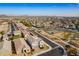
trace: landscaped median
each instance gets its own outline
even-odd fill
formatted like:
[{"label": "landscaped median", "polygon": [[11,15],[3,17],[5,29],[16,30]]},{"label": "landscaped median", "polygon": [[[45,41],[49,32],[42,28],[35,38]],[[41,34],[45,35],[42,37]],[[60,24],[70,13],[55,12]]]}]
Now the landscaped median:
[{"label": "landscaped median", "polygon": [[39,55],[49,51],[53,48],[45,42],[44,43],[44,48],[42,49],[38,48],[37,47],[33,53],[33,55]]}]

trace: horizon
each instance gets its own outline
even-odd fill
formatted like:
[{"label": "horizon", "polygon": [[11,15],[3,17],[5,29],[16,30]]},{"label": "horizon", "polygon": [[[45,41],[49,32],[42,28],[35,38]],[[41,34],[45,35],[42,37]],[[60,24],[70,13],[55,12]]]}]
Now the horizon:
[{"label": "horizon", "polygon": [[16,16],[14,17],[26,16],[31,17],[29,16],[41,17],[43,16],[48,17],[79,17],[79,16],[56,16],[52,15],[54,16],[50,15],[5,15],[1,14],[3,15],[0,14],[0,16],[5,16],[3,17],[7,16],[5,17],[11,17]]},{"label": "horizon", "polygon": [[0,3],[0,15],[4,15],[13,16],[20,16],[24,15],[31,16],[66,16],[69,17],[67,16],[72,17],[70,16],[75,17],[79,17],[79,4],[77,3]]}]

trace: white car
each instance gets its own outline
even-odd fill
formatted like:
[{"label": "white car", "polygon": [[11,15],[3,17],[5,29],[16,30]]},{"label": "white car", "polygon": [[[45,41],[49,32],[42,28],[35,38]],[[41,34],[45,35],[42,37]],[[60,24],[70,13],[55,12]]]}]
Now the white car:
[{"label": "white car", "polygon": [[44,48],[44,41],[41,40],[39,43],[39,47],[40,49]]}]

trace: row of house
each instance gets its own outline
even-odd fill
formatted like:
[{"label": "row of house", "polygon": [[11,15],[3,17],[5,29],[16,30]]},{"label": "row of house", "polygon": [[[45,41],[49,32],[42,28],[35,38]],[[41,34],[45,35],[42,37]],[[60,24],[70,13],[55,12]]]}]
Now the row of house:
[{"label": "row of house", "polygon": [[20,26],[19,24],[19,29],[21,30],[24,35],[24,37],[26,41],[32,49],[39,48],[43,48],[44,46],[44,41],[42,39],[35,35],[25,28],[26,29],[21,29],[22,27],[26,27],[24,25]]}]

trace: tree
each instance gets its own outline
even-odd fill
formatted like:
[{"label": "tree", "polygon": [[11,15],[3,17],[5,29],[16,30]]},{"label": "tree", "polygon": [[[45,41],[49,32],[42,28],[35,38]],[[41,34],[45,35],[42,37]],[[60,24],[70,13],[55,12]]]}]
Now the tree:
[{"label": "tree", "polygon": [[32,26],[31,22],[27,21],[28,22],[21,20],[23,21],[19,21],[26,26],[31,27],[32,27]]},{"label": "tree", "polygon": [[2,30],[0,33],[1,34],[3,35],[4,33]]},{"label": "tree", "polygon": [[78,30],[79,32],[79,22],[75,24],[76,30]]},{"label": "tree", "polygon": [[68,54],[71,56],[77,56],[77,49],[73,48],[69,48],[71,49],[68,49]]},{"label": "tree", "polygon": [[71,47],[69,45],[65,45],[65,49],[67,50]]}]

